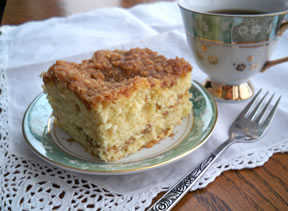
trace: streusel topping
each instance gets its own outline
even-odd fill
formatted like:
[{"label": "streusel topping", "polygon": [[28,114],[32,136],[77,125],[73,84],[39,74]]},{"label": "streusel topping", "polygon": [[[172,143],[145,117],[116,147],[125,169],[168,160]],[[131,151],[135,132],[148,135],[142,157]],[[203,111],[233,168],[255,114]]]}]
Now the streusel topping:
[{"label": "streusel topping", "polygon": [[183,76],[192,71],[191,65],[182,58],[168,59],[164,56],[158,54],[149,49],[134,48],[128,51],[116,50],[113,51],[105,50],[96,51],[91,59],[82,61],[82,63],[78,64],[73,62],[61,61],[56,61],[43,76],[43,80],[45,84],[53,81],[62,84],[67,87],[85,103],[89,107],[97,103],[116,99],[120,95],[128,95],[134,90],[140,87],[152,87],[159,83],[163,87],[172,87],[176,82],[177,78]]}]

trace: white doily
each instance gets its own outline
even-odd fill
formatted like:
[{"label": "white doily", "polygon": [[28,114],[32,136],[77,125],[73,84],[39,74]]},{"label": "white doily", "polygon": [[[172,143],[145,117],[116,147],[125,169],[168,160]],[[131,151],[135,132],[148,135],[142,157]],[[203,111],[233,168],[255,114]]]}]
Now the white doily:
[{"label": "white doily", "polygon": [[[6,154],[5,158],[6,160],[5,165],[2,165],[0,170],[3,175],[1,182],[1,206],[0,210],[79,210],[142,210],[150,204],[152,199],[160,192],[167,189],[167,186],[150,188],[134,193],[124,195],[111,192],[94,183],[76,176],[60,169],[48,166],[24,159],[12,154]],[[282,145],[273,147],[256,152],[247,154],[234,158],[233,161],[215,163],[193,188],[193,190],[205,187],[224,171],[232,169],[252,168],[263,165],[273,153],[279,152],[288,151],[288,145],[286,140]]]},{"label": "white doily", "polygon": [[[169,186],[173,184],[187,171],[198,163],[217,146],[221,144],[225,139],[228,128],[233,118],[231,114],[228,121],[226,116],[224,110],[229,110],[236,115],[245,103],[232,105],[219,102],[219,120],[215,131],[208,142],[190,155],[174,164],[147,172],[130,175],[114,176],[99,176],[83,175],[66,171],[50,165],[38,159],[33,155],[22,153],[11,146],[19,141],[12,138],[8,135],[9,127],[9,100],[14,99],[10,91],[16,89],[18,85],[8,87],[10,79],[17,76],[17,71],[12,68],[7,68],[7,55],[8,38],[4,32],[0,40],[0,211],[13,210],[19,211],[30,210],[130,210],[143,210],[150,205],[153,198],[160,192],[167,190]],[[274,90],[274,91],[283,95],[280,107],[276,117],[277,124],[273,123],[266,138],[261,142],[251,144],[248,151],[246,145],[237,144],[230,147],[209,169],[192,189],[204,188],[225,170],[235,169],[252,168],[263,165],[275,152],[288,152],[288,132],[281,133],[288,121],[288,114],[286,110],[288,103],[288,91],[283,82],[287,79],[287,74],[284,69],[288,67],[283,65],[278,68],[273,74],[268,72],[263,75],[255,77],[255,86]],[[136,46],[148,46],[170,57],[177,55],[185,57],[191,54],[186,46],[186,41],[182,31],[165,33],[153,38],[143,41],[125,45],[125,48]],[[38,70],[48,65],[21,67],[18,75],[24,74],[29,70],[32,74],[39,75]],[[288,42],[287,35],[275,55],[278,57],[282,56]],[[172,23],[162,27],[154,26],[162,31],[180,28],[178,23]],[[194,79],[201,80],[206,76],[194,66]],[[145,9],[138,7],[132,11],[138,11],[145,18]],[[21,128],[13,128],[18,131],[19,138],[21,135]],[[267,81],[273,79],[273,83],[268,86]],[[30,47],[23,45],[23,51],[26,50]],[[175,45],[163,46],[166,43],[172,43]],[[32,86],[28,90],[32,89],[35,81],[31,81]],[[282,87],[275,88],[278,82]],[[150,6],[151,12],[156,6]],[[187,58],[193,64],[193,59]],[[166,5],[171,8],[171,3]],[[0,29],[5,31],[5,26]]]}]

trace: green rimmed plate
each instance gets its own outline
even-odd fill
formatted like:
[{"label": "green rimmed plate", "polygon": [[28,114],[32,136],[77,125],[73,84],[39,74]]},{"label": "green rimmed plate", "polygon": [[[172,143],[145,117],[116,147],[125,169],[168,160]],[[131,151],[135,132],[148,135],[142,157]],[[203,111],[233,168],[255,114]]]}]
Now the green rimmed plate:
[{"label": "green rimmed plate", "polygon": [[206,141],[212,132],[216,124],[217,116],[217,106],[214,99],[210,95],[198,82],[193,81],[190,91],[193,95],[192,101],[193,105],[193,111],[191,115],[183,120],[181,124],[173,130],[174,136],[163,139],[160,143],[155,145],[150,149],[145,148],[134,154],[119,161],[106,163],[98,159],[93,157],[82,148],[78,143],[69,141],[69,136],[65,133],[53,123],[52,110],[46,98],[46,95],[42,93],[31,103],[26,112],[23,119],[23,134],[28,145],[34,153],[44,160],[52,164],[70,171],[99,175],[106,175],[134,173],[161,166],[172,162],[184,157],[192,152]]}]

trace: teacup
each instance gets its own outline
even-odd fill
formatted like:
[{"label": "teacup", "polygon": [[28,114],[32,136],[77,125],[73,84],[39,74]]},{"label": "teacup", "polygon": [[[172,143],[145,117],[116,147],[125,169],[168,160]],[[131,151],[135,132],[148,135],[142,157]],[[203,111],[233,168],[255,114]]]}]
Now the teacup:
[{"label": "teacup", "polygon": [[288,27],[288,15],[285,20],[285,16],[288,12],[288,0],[243,0],[239,1],[231,0],[203,0],[199,1],[187,0],[177,0],[182,14],[187,40],[196,61],[198,65],[209,77],[204,86],[217,98],[220,99],[236,101],[247,99],[253,95],[254,89],[249,79],[258,72],[262,72],[273,65],[288,61],[288,57],[271,61],[269,59],[276,45],[278,39]]}]

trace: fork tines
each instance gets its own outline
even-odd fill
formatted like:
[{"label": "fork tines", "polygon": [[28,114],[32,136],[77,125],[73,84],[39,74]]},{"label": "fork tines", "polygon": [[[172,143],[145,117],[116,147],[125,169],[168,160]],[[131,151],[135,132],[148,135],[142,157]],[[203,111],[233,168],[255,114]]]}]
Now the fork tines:
[{"label": "fork tines", "polygon": [[268,90],[260,100],[257,99],[261,97],[259,96],[262,91],[262,89],[260,89],[255,95],[253,98],[245,108],[240,114],[238,118],[245,118],[250,119],[260,124],[269,124],[274,116],[281,98],[281,96],[280,95],[274,104],[275,105],[270,105],[273,103],[271,103],[275,95],[274,92],[271,96],[267,102],[266,103],[266,98],[269,94]]}]

